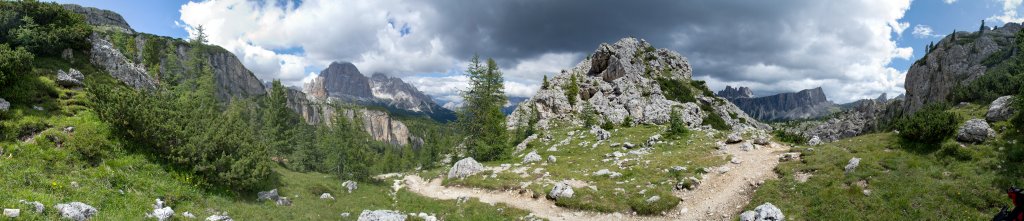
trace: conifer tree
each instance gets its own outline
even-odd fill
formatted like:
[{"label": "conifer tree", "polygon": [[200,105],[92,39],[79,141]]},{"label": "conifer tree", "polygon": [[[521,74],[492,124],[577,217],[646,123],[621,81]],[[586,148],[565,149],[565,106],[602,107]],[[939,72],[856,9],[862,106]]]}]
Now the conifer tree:
[{"label": "conifer tree", "polygon": [[478,160],[487,161],[503,158],[509,154],[508,133],[503,113],[501,109],[508,100],[504,93],[503,75],[493,59],[488,59],[486,64],[481,63],[478,56],[474,56],[471,60],[466,74],[470,81],[470,87],[467,91],[463,91],[464,106],[459,114],[460,124],[467,136],[467,150],[471,156]]},{"label": "conifer tree", "polygon": [[549,84],[548,77],[546,75],[543,77],[542,88],[542,89],[546,90],[549,88]]}]

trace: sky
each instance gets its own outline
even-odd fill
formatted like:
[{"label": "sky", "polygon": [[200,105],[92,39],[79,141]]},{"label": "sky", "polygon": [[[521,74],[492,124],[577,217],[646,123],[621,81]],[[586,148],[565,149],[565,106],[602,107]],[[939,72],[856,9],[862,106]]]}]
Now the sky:
[{"label": "sky", "polygon": [[563,69],[571,69],[602,43],[612,43],[623,37],[634,36],[650,41],[655,47],[671,49],[686,57],[694,68],[694,78],[707,81],[712,90],[720,90],[727,85],[751,87],[757,97],[821,86],[832,102],[845,103],[886,93],[890,98],[903,93],[903,80],[909,66],[924,54],[924,46],[954,31],[978,31],[982,19],[989,26],[1021,21],[1021,0],[861,0],[839,1],[801,0],[767,1],[752,0],[690,1],[655,0],[643,1],[583,0],[550,1],[534,0],[486,1],[442,0],[428,1],[368,0],[284,0],[258,1],[236,0],[191,1],[57,0],[62,3],[72,3],[106,9],[120,13],[136,31],[181,38],[195,34],[195,26],[204,25],[211,42],[232,52],[263,81],[278,79],[289,85],[300,86],[333,61],[352,61],[364,74],[383,73],[402,78],[442,103],[459,100],[457,92],[468,85],[463,74],[467,60],[475,54],[497,60],[505,75],[507,95],[527,98],[536,92],[544,75],[553,75]]}]

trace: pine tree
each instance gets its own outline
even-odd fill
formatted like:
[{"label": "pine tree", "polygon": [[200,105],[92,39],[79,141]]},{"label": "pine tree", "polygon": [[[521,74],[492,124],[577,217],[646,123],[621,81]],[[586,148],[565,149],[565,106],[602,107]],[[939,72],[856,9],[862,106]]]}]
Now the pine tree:
[{"label": "pine tree", "polygon": [[565,95],[567,98],[570,105],[575,105],[576,101],[576,98],[579,93],[579,87],[576,76],[575,74],[571,74],[569,81],[569,84],[565,86],[564,91],[565,89]]},{"label": "pine tree", "polygon": [[266,107],[263,114],[264,120],[264,125],[263,138],[268,140],[266,142],[271,146],[270,153],[276,156],[284,156],[292,153],[291,130],[296,124],[292,118],[291,112],[287,106],[287,96],[284,87],[279,80],[273,80],[270,92],[266,98]]},{"label": "pine tree", "polygon": [[985,22],[984,18],[982,21],[981,19],[981,24],[979,28],[979,34],[983,33],[986,29]]},{"label": "pine tree", "polygon": [[470,81],[470,88],[462,93],[464,101],[464,108],[460,111],[459,118],[460,124],[467,136],[467,144],[469,155],[478,160],[486,161],[504,158],[509,154],[508,133],[501,108],[508,101],[504,93],[504,82],[503,75],[493,59],[488,59],[485,65],[481,63],[477,55],[471,59],[469,67],[466,73]]},{"label": "pine tree", "polygon": [[549,84],[548,77],[546,75],[543,77],[542,88],[543,90],[547,90],[549,88]]},{"label": "pine tree", "polygon": [[666,137],[673,139],[679,139],[684,137],[688,133],[688,129],[682,119],[680,115],[679,111],[673,108],[673,109],[670,115],[669,127],[666,133]]}]

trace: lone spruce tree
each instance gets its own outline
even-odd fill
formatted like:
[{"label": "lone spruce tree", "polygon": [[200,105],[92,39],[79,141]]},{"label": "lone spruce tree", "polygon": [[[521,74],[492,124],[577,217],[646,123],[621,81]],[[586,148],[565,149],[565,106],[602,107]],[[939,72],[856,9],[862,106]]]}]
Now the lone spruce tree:
[{"label": "lone spruce tree", "polygon": [[486,64],[482,64],[478,56],[474,56],[471,60],[466,74],[470,81],[470,88],[462,93],[464,105],[459,114],[459,119],[461,127],[467,136],[467,151],[470,156],[478,160],[487,161],[504,158],[511,152],[508,143],[508,133],[503,112],[501,108],[508,100],[504,93],[503,76],[494,59],[487,59]]}]

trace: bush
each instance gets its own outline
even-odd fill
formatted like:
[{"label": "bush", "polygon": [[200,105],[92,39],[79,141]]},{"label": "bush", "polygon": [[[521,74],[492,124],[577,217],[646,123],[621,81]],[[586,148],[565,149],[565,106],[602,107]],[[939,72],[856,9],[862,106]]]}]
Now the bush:
[{"label": "bush", "polygon": [[9,79],[15,78],[19,75],[32,71],[32,62],[35,56],[22,47],[19,47],[15,49],[11,49],[7,44],[0,44],[0,86],[5,86]]},{"label": "bush", "polygon": [[65,49],[85,49],[90,46],[86,38],[92,33],[91,27],[86,23],[83,16],[65,9],[57,3],[43,3],[36,1],[31,0],[27,1],[0,1],[0,42],[12,42],[16,46],[24,47],[36,54],[43,55],[58,55]]},{"label": "bush", "polygon": [[774,133],[773,134],[778,140],[794,144],[803,144],[807,143],[808,139],[797,133],[791,133],[787,131],[783,130],[776,130],[772,132]]},{"label": "bush", "polygon": [[897,124],[900,132],[899,135],[903,140],[921,144],[938,144],[955,134],[960,118],[957,114],[945,111],[949,106],[946,104],[931,104],[918,111],[908,118],[901,119]]},{"label": "bush", "polygon": [[668,99],[680,102],[681,103],[696,102],[696,98],[694,97],[693,92],[689,86],[679,80],[675,80],[668,78],[660,77],[656,79],[658,84],[661,89],[664,96]]},{"label": "bush", "polygon": [[679,139],[683,138],[687,135],[689,131],[685,122],[681,118],[679,111],[675,109],[673,109],[670,116],[669,126],[665,134],[667,138],[672,139]]}]

